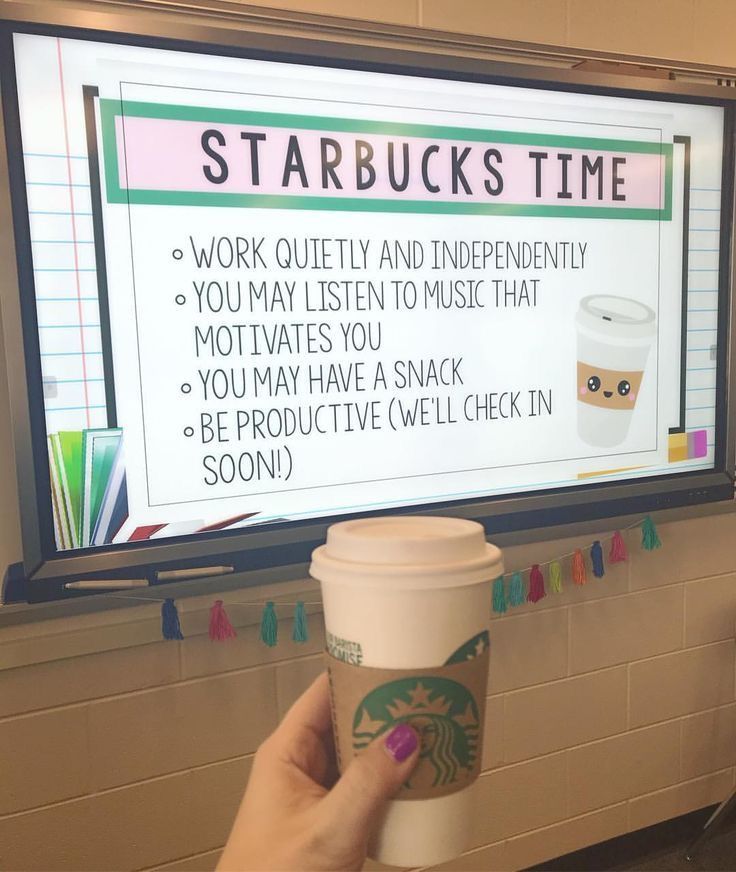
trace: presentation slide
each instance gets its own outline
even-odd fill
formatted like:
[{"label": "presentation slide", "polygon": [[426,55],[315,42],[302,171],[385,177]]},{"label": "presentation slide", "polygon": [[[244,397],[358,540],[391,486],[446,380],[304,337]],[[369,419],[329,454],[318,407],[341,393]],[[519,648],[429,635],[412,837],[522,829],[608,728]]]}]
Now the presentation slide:
[{"label": "presentation slide", "polygon": [[15,57],[31,230],[57,547],[75,548],[253,525],[711,469],[714,463],[721,166],[724,111],[718,107],[560,92],[188,53],[32,35],[15,35]]}]

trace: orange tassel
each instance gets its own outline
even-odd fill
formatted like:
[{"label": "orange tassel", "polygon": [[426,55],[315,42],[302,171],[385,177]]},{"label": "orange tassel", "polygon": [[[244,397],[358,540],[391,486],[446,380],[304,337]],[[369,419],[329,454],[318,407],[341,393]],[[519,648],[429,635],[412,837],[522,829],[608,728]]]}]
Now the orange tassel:
[{"label": "orange tassel", "polygon": [[578,585],[584,585],[587,581],[585,564],[583,555],[581,549],[576,549],[573,556],[572,565],[572,574],[574,583]]}]

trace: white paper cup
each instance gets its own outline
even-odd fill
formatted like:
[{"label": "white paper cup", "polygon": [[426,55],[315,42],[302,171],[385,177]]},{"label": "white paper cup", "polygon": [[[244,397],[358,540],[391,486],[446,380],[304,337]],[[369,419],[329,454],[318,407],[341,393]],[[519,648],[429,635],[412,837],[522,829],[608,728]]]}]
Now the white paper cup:
[{"label": "white paper cup", "polygon": [[576,318],[577,336],[577,388],[578,434],[587,444],[599,447],[611,447],[621,444],[627,437],[650,350],[656,333],[656,318],[653,310],[636,300],[609,295],[591,295],[582,299]]},{"label": "white paper cup", "polygon": [[[400,669],[442,666],[464,643],[489,630],[491,607],[491,581],[504,573],[501,550],[486,542],[482,526],[472,521],[438,517],[389,517],[346,521],[329,527],[326,544],[314,551],[310,573],[321,582],[329,653],[363,666]],[[374,860],[392,865],[411,866],[435,864],[459,855],[470,846],[474,785],[439,798],[392,800],[368,852]]]}]

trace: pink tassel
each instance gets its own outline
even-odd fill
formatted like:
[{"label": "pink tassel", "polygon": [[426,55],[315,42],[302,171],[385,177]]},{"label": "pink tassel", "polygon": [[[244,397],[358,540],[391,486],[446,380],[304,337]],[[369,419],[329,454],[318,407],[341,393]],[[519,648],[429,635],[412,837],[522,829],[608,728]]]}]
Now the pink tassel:
[{"label": "pink tassel", "polygon": [[587,581],[586,570],[583,555],[581,549],[576,549],[573,556],[572,565],[573,582],[578,585],[584,585]]},{"label": "pink tassel", "polygon": [[224,641],[228,639],[235,638],[237,635],[225,611],[222,600],[216,600],[210,610],[209,633],[210,640],[217,641]]},{"label": "pink tassel", "polygon": [[527,597],[528,602],[533,603],[537,602],[546,596],[544,585],[544,578],[538,564],[536,564],[531,567],[529,582],[529,591]]},{"label": "pink tassel", "polygon": [[613,536],[609,556],[609,563],[613,563],[626,562],[628,559],[628,554],[624,540],[620,532],[616,531]]}]

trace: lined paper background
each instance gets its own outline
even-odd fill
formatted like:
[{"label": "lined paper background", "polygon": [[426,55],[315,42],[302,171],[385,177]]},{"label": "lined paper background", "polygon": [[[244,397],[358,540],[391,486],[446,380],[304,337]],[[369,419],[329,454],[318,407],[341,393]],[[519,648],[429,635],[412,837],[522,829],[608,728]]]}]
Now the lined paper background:
[{"label": "lined paper background", "polygon": [[88,163],[84,137],[82,92],[80,83],[66,81],[64,74],[64,52],[69,50],[69,43],[56,39],[56,52],[39,55],[36,60],[46,76],[47,99],[44,105],[48,112],[43,127],[23,125],[24,157],[46,413],[47,432],[107,426],[107,422]]}]

